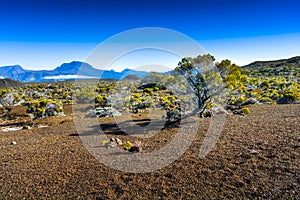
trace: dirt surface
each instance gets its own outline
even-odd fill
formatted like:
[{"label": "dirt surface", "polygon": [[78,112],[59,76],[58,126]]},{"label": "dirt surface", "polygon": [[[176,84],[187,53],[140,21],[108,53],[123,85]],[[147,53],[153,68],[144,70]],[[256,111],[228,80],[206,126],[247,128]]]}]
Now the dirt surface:
[{"label": "dirt surface", "polygon": [[[178,159],[166,167],[153,172],[139,174],[133,173],[126,173],[107,167],[92,156],[82,143],[74,125],[70,107],[66,108],[67,117],[54,117],[38,120],[22,122],[24,116],[20,115],[18,120],[12,121],[6,117],[18,112],[11,110],[6,115],[2,115],[0,128],[28,125],[33,128],[6,132],[0,130],[0,199],[142,199],[213,199],[217,198],[236,199],[255,198],[282,199],[299,199],[300,183],[300,105],[262,105],[251,107],[251,114],[247,116],[228,115],[222,134],[213,150],[203,160],[198,157],[200,147],[211,119],[201,119],[200,127],[196,137],[189,149]],[[149,152],[166,144],[174,135],[179,126],[173,126],[164,129],[158,134],[148,138],[142,138],[144,152]],[[114,126],[111,118],[100,119],[102,129],[111,137],[118,137],[124,140],[132,140],[134,136],[128,136]],[[144,116],[137,116],[136,123],[148,123]],[[144,119],[139,121],[139,117]],[[13,140],[17,144],[12,144]]]}]

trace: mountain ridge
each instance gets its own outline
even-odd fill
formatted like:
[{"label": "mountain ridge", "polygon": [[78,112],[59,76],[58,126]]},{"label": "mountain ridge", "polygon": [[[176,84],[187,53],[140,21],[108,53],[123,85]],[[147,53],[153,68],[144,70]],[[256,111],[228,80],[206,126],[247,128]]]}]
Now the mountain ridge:
[{"label": "mountain ridge", "polygon": [[285,65],[300,67],[300,56],[295,56],[290,58],[284,59],[273,60],[265,61],[256,61],[251,63],[247,65],[242,66],[242,68],[249,69],[249,70],[254,69],[255,69],[268,66],[269,67],[278,67],[287,66]]},{"label": "mountain ridge", "polygon": [[149,72],[137,71],[130,69],[125,69],[121,72],[117,72],[113,70],[102,70],[94,68],[93,66],[87,63],[79,61],[73,61],[68,63],[64,63],[52,70],[27,70],[19,65],[5,66],[0,67],[0,76],[6,78],[16,80],[22,82],[50,82],[62,80],[77,79],[77,78],[84,79],[93,78],[110,79],[114,79],[119,80],[129,75],[135,75],[141,78],[146,76]]},{"label": "mountain ridge", "polygon": [[[23,82],[50,82],[63,80],[78,79],[91,79],[89,78],[113,79],[120,80],[130,75],[135,75],[139,78],[145,77],[149,72],[142,71],[138,71],[131,69],[127,69],[127,68],[120,72],[117,72],[113,70],[103,70],[95,68],[91,65],[87,63],[80,61],[72,61],[68,63],[64,63],[57,67],[52,70],[28,70],[19,65],[4,66],[0,67],[0,78],[7,78],[18,81]],[[266,67],[274,68],[286,66],[291,66],[300,67],[300,56],[296,56],[290,58],[284,59],[264,61],[256,61],[251,63],[247,65],[242,66],[243,69],[251,70],[255,70],[262,69]],[[168,71],[170,72],[165,72],[165,74],[169,74],[173,71]]]}]

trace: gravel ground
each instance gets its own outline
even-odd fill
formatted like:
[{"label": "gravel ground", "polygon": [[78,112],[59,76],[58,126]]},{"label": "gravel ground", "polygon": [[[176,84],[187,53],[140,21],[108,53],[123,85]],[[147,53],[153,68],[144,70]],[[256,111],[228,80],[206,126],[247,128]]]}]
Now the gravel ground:
[{"label": "gravel ground", "polygon": [[[213,199],[217,198],[236,199],[255,198],[282,199],[299,199],[300,183],[300,105],[257,105],[251,107],[251,114],[247,116],[228,115],[222,134],[213,150],[204,158],[200,159],[198,155],[204,136],[209,125],[210,119],[200,119],[200,126],[197,135],[189,149],[174,162],[164,168],[151,172],[138,174],[121,172],[104,165],[92,156],[83,144],[77,132],[69,110],[66,117],[53,117],[39,120],[29,123],[34,128],[7,132],[0,131],[0,199],[158,199]],[[177,125],[160,131],[151,137],[139,139],[144,143],[143,152],[150,152],[160,148],[170,141],[178,129]],[[105,118],[98,121],[104,131],[109,137],[117,137],[123,140],[133,140],[135,136],[129,136],[120,131],[113,123],[112,118]],[[20,125],[18,121],[6,121],[3,118],[1,128],[6,128],[11,122],[11,126]],[[144,115],[135,117],[137,123],[148,123]],[[13,140],[17,144],[12,144]],[[46,127],[37,127],[41,125]]]}]

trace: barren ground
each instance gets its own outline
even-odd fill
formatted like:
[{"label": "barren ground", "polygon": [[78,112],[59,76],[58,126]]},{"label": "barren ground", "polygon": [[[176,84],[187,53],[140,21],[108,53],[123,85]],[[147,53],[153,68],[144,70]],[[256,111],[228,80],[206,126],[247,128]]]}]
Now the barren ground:
[{"label": "barren ground", "polygon": [[[53,117],[34,121],[34,128],[8,132],[0,131],[0,199],[123,199],[200,199],[225,198],[229,199],[260,198],[275,199],[279,198],[290,199],[300,199],[300,105],[257,105],[251,107],[251,114],[247,116],[228,115],[222,134],[213,150],[204,159],[199,159],[198,152],[209,124],[210,119],[202,120],[197,136],[190,148],[178,160],[166,167],[153,172],[140,174],[122,172],[109,168],[94,158],[82,144],[81,139],[77,133],[72,119],[70,106],[66,109],[67,117]],[[162,146],[172,138],[178,126],[165,129],[155,136],[142,140],[145,152],[150,151]],[[2,120],[0,128],[4,128],[17,125],[24,117],[20,113],[24,112],[24,108],[13,108]],[[103,130],[111,137],[118,137],[124,140],[132,140],[132,136],[128,136],[116,129],[112,122],[112,118],[105,118],[100,120]],[[9,116],[14,118],[20,115],[20,119],[16,121],[9,120]],[[37,124],[49,126],[42,128],[37,128]],[[144,119],[144,116],[137,116],[137,119]],[[16,140],[16,144],[10,144]]]}]

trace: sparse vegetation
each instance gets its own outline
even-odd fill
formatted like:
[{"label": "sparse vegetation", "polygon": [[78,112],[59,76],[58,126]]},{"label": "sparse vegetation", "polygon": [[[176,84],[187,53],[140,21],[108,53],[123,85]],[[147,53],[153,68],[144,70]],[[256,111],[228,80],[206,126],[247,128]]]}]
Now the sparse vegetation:
[{"label": "sparse vegetation", "polygon": [[[41,197],[46,193],[55,195],[57,190],[71,195],[75,194],[73,189],[85,181],[102,184],[110,192],[106,193],[99,189],[97,195],[101,198],[117,198],[130,197],[132,188],[138,188],[134,192],[146,198],[158,190],[160,195],[177,198],[181,195],[188,198],[196,198],[204,194],[217,198],[221,193],[224,197],[232,198],[238,192],[249,198],[256,198],[263,195],[272,195],[276,197],[294,197],[299,189],[295,175],[300,166],[289,163],[297,163],[299,144],[298,138],[299,105],[287,105],[273,106],[277,104],[296,104],[300,103],[299,67],[278,67],[279,71],[268,72],[264,67],[252,69],[241,68],[227,60],[216,63],[216,67],[202,71],[201,78],[197,77],[193,80],[198,80],[197,87],[203,85],[205,89],[187,89],[189,82],[179,73],[164,74],[152,73],[145,78],[138,81],[80,81],[75,85],[69,82],[26,84],[0,90],[1,129],[3,149],[0,154],[4,159],[2,189],[4,196],[11,193],[12,183],[17,186],[28,182],[33,188],[26,188],[26,192],[32,192],[32,198]],[[80,116],[88,122],[93,120],[86,117],[95,117],[102,130],[111,140],[97,141],[95,146],[103,149],[118,148],[127,155],[152,152],[164,146],[178,132],[178,128],[190,128],[190,123],[181,123],[183,117],[202,112],[201,117],[212,117],[214,110],[229,114],[219,143],[211,154],[205,161],[195,159],[195,154],[202,143],[205,132],[209,127],[210,119],[202,119],[194,143],[182,157],[166,169],[141,175],[118,172],[96,162],[78,140],[77,133],[72,119],[71,104],[77,104]],[[135,141],[135,135],[145,136],[152,131],[146,128],[148,124],[160,119],[164,120],[157,134],[148,138],[140,137],[141,141]],[[209,97],[198,110],[197,91],[202,92],[207,91],[207,95],[198,97]],[[93,188],[86,192],[84,185],[82,190],[76,194],[94,198]],[[13,195],[21,198],[25,188],[20,186]],[[72,187],[61,187],[59,180],[68,180]],[[22,159],[22,165],[13,165],[9,161],[16,162],[15,155]],[[28,172],[29,176],[14,176],[18,170]],[[170,185],[175,188],[184,187],[190,190],[168,190]],[[255,176],[260,179],[253,179],[253,171],[249,170],[255,162]],[[121,129],[120,124],[131,130],[129,135]],[[219,95],[219,85],[226,91],[224,95]],[[231,177],[233,171],[237,172],[235,178],[222,180],[226,177]],[[273,180],[269,174],[274,171],[278,174]],[[190,58],[196,64],[202,57]],[[36,176],[30,176],[33,163]],[[98,133],[91,123],[91,134]],[[141,182],[150,182],[149,186],[141,187]],[[218,110],[218,102],[227,110]],[[16,131],[16,134],[8,134],[4,131]],[[48,129],[44,131],[34,129],[43,127]],[[221,185],[216,193],[216,182]],[[64,112],[67,117],[50,117],[53,116],[64,116]],[[73,177],[79,178],[78,184]],[[290,69],[294,73],[285,73]],[[55,190],[48,190],[55,185]],[[222,171],[218,168],[222,163]],[[41,188],[40,181],[45,184]],[[115,187],[117,183],[123,187]],[[38,186],[40,192],[35,191]],[[265,184],[261,184],[262,179]]]},{"label": "sparse vegetation", "polygon": [[[28,113],[33,113],[35,117],[45,117],[55,115],[55,113],[63,113],[63,105],[73,104],[74,102],[82,104],[95,104],[95,108],[114,107],[120,112],[127,111],[137,114],[140,110],[151,109],[163,109],[167,112],[171,111],[180,110],[180,115],[190,115],[196,112],[203,117],[211,115],[211,109],[220,102],[225,102],[221,104],[235,113],[244,113],[243,107],[249,104],[295,104],[300,102],[300,88],[299,65],[292,66],[276,64],[276,70],[272,69],[273,65],[257,67],[250,66],[242,68],[234,64],[229,60],[224,60],[219,63],[214,63],[214,57],[208,54],[194,58],[185,58],[181,60],[175,72],[171,74],[150,73],[143,79],[137,82],[125,81],[103,81],[99,82],[91,81],[83,81],[75,87],[71,82],[67,82],[31,84],[20,85],[10,88],[4,88],[0,89],[0,106],[28,106]],[[46,105],[54,104],[54,113],[50,114],[47,110]],[[187,85],[191,86],[192,90],[188,89]],[[224,90],[226,95],[220,95]]]}]

